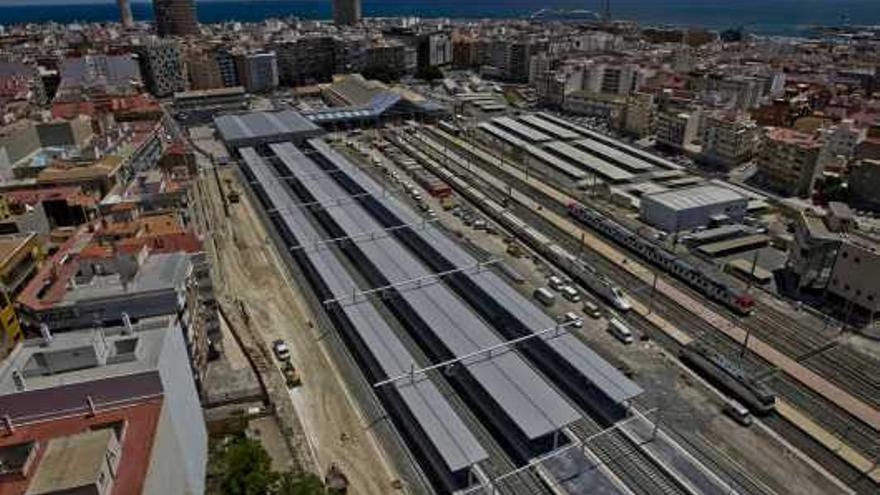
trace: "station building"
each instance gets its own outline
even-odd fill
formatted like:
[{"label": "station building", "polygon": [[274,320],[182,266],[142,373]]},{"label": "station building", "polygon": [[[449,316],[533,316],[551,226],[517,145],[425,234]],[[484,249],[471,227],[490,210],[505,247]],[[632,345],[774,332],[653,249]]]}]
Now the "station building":
[{"label": "station building", "polygon": [[677,232],[717,224],[738,223],[745,217],[749,200],[736,192],[729,189],[713,185],[701,185],[699,186],[649,194],[642,197],[640,207],[640,217],[650,225],[668,232]]}]

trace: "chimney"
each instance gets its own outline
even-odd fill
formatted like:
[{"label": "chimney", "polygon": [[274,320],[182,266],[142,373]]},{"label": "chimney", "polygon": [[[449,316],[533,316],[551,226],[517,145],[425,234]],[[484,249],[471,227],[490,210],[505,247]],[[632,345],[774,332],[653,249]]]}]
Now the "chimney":
[{"label": "chimney", "polygon": [[40,327],[40,331],[43,341],[43,346],[49,346],[53,339],[51,332],[47,324],[41,323]]},{"label": "chimney", "polygon": [[126,335],[134,335],[134,330],[128,313],[124,312],[122,314],[122,319],[124,326],[123,333]]},{"label": "chimney", "polygon": [[14,434],[15,430],[14,422],[13,421],[10,415],[6,414],[8,415],[4,415],[3,420],[8,435]]},{"label": "chimney", "polygon": [[12,373],[12,378],[15,385],[17,391],[22,392],[27,390],[26,385],[23,374],[16,368]]}]

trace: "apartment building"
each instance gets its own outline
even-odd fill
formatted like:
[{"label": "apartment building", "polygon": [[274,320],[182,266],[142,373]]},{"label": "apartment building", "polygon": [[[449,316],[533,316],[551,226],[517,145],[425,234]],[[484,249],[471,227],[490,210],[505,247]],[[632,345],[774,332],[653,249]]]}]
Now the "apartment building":
[{"label": "apartment building", "polygon": [[761,131],[758,124],[743,114],[726,112],[709,114],[706,120],[702,149],[701,160],[711,165],[727,169],[733,168],[752,159],[758,151],[761,141]]},{"label": "apartment building", "polygon": [[769,128],[765,134],[761,151],[758,156],[757,163],[758,172],[765,185],[772,190],[785,195],[806,197],[812,193],[814,184],[821,171],[818,160],[822,145],[816,134],[805,133],[785,128]]},{"label": "apartment building", "polygon": [[0,407],[4,412],[3,433],[0,437],[0,456],[3,460],[0,493],[21,495],[86,493],[103,495],[122,494],[168,494],[197,495],[204,493],[207,458],[207,433],[187,353],[183,332],[173,317],[165,316],[133,322],[127,318],[119,324],[59,334],[44,330],[43,337],[19,343],[0,367]]}]

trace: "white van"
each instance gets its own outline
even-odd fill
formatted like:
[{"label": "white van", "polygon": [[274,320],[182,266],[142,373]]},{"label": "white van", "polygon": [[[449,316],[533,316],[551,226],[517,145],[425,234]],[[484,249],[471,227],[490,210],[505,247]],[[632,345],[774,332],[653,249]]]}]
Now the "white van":
[{"label": "white van", "polygon": [[607,329],[610,334],[626,345],[632,344],[634,341],[634,334],[628,326],[616,318],[612,318],[609,322]]},{"label": "white van", "polygon": [[555,295],[546,288],[542,288],[535,289],[534,293],[534,297],[543,304],[548,307],[553,306],[555,302]]}]

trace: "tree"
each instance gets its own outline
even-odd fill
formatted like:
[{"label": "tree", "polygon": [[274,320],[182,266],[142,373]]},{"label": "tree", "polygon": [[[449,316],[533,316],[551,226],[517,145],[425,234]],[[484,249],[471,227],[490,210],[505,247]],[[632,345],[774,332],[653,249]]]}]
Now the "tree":
[{"label": "tree", "polygon": [[377,65],[372,65],[367,67],[361,72],[365,79],[374,79],[386,83],[391,83],[400,79],[400,73],[392,67],[386,64],[381,64]]},{"label": "tree", "polygon": [[271,460],[268,454],[259,442],[242,435],[236,437],[225,446],[219,465],[220,486],[221,492],[225,495],[264,495],[269,493],[278,480],[278,476],[271,468]]},{"label": "tree", "polygon": [[273,495],[323,495],[325,492],[324,484],[318,476],[311,473],[297,476],[290,473],[285,473],[280,476]]},{"label": "tree", "polygon": [[419,68],[416,74],[416,78],[429,82],[435,81],[444,77],[442,70],[436,66],[426,65]]}]

